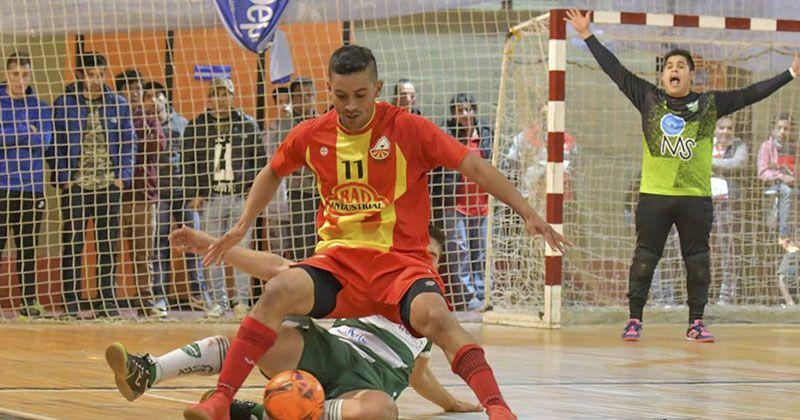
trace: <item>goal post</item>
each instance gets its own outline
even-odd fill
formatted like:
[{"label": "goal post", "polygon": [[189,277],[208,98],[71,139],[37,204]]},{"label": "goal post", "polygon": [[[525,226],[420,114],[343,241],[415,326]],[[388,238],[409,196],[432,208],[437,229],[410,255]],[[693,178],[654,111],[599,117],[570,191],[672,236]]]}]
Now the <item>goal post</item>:
[{"label": "goal post", "polygon": [[[483,322],[558,328],[562,323],[622,319],[626,314],[627,272],[635,242],[633,220],[641,161],[641,125],[638,113],[601,69],[581,40],[568,32],[564,9],[556,9],[511,28],[504,46],[502,70],[498,100],[493,163],[512,179],[546,220],[576,244],[562,256],[539,239],[524,240],[524,223],[499,202],[492,202],[487,269],[491,274],[490,308]],[[800,90],[792,83],[765,100],[731,115],[736,148],[743,147],[746,156],[733,167],[714,166],[715,184],[726,186],[714,192],[716,220],[712,236],[712,281],[708,313],[714,318],[737,320],[742,311],[775,314],[785,297],[776,280],[794,266],[791,249],[780,248],[777,236],[777,199],[758,175],[757,159],[762,142],[769,137],[776,115],[797,115]],[[800,22],[794,20],[606,11],[595,11],[591,16],[597,36],[636,75],[658,85],[662,54],[676,46],[691,51],[697,63],[695,86],[698,91],[739,89],[786,70],[791,62],[793,33],[800,32]],[[672,233],[654,278],[649,311],[677,319],[685,317],[685,276],[676,236]],[[721,141],[715,159],[730,159]],[[785,152],[787,161],[793,162],[797,147]],[[793,212],[787,223],[794,225],[796,216]]]}]

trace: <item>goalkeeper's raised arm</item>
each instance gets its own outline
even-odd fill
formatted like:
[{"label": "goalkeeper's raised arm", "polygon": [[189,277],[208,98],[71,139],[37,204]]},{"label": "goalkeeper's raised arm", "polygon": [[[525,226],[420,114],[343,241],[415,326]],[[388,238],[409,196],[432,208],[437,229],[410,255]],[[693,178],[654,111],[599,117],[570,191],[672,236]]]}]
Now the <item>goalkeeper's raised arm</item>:
[{"label": "goalkeeper's raised arm", "polygon": [[590,18],[592,12],[588,12],[584,16],[579,10],[573,9],[567,11],[565,20],[569,22],[586,44],[594,57],[602,69],[615,83],[619,88],[634,105],[637,109],[641,110],[646,93],[650,90],[655,89],[654,85],[646,81],[635,75],[622,65],[616,57],[604,46],[597,39],[590,30]]}]

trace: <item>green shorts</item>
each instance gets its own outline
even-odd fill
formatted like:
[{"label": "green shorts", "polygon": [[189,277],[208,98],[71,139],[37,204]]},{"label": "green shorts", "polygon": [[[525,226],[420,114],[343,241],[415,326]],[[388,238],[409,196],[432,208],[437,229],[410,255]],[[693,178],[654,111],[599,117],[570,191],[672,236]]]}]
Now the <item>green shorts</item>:
[{"label": "green shorts", "polygon": [[304,349],[297,369],[309,371],[319,380],[325,391],[326,399],[333,399],[353,390],[376,390],[384,392],[394,399],[398,398],[400,394],[408,385],[408,377],[403,377],[394,369],[380,359],[372,361],[362,355],[352,347],[314,322],[310,318],[302,317],[292,317],[291,320],[300,323],[296,328],[304,337]]}]

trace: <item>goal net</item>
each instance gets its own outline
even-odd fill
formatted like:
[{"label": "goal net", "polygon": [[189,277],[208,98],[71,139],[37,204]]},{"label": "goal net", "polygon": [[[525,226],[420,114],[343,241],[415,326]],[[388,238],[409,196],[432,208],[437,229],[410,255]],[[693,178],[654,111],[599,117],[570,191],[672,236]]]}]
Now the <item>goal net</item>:
[{"label": "goal net", "polygon": [[[348,41],[369,47],[376,53],[381,78],[386,81],[381,100],[412,102],[412,108],[466,142],[476,140],[478,152],[489,159],[500,78],[501,53],[507,27],[541,13],[536,2],[518,2],[512,11],[506,1],[450,0],[398,2],[387,0],[329,1],[291,0],[278,27],[285,34],[293,70],[288,81],[274,81],[274,46],[261,56],[243,50],[224,28],[213,0],[42,1],[32,0],[5,5],[0,20],[0,48],[3,65],[17,53],[0,79],[25,77],[39,101],[10,99],[7,86],[2,94],[3,129],[0,162],[0,319],[70,316],[67,320],[118,317],[129,319],[231,319],[258,298],[262,282],[228,267],[202,267],[199,258],[181,254],[168,243],[168,233],[181,225],[200,228],[217,237],[230,228],[240,214],[248,185],[294,123],[328,110],[327,61],[333,51]],[[445,250],[440,268],[449,297],[460,311],[481,307],[485,256],[485,205],[464,196],[466,180],[443,171],[431,176],[435,224],[445,232]],[[298,261],[313,252],[316,192],[307,172],[291,176],[243,244]],[[269,1],[252,1],[253,15],[264,19]],[[466,130],[454,121],[456,108],[469,114]],[[99,90],[87,90],[91,79],[101,81]],[[400,79],[410,79],[412,90]]]},{"label": "goal net", "polygon": [[[562,258],[562,270],[557,279],[546,276],[544,244],[525,237],[522,221],[501,204],[495,204],[491,217],[491,242],[489,253],[492,283],[490,319],[500,322],[523,322],[556,327],[562,322],[590,322],[627,317],[627,279],[635,241],[634,217],[642,156],[641,116],[598,65],[581,39],[570,29],[564,41],[552,37],[551,21],[564,26],[560,15],[553,21],[549,15],[534,19],[513,28],[505,45],[494,154],[495,163],[522,189],[537,210],[545,209],[548,191],[563,198],[563,207],[555,199],[547,209],[562,218],[564,234],[576,244]],[[784,319],[795,311],[781,311],[782,305],[797,299],[797,248],[779,239],[792,236],[796,228],[795,192],[791,182],[777,180],[774,172],[794,176],[798,142],[794,132],[800,87],[792,82],[773,95],[718,122],[715,142],[713,187],[715,219],[711,237],[712,273],[709,314],[713,319],[754,320],[750,310],[766,314],[769,320]],[[765,19],[733,19],[636,13],[596,12],[592,30],[626,67],[643,79],[658,85],[663,54],[673,47],[691,51],[697,64],[694,88],[699,91],[739,89],[782,72],[790,66],[792,56],[795,22]],[[685,275],[677,234],[674,230],[667,239],[664,255],[654,275],[648,311],[679,319],[685,318]],[[559,119],[564,118],[563,164],[553,149],[548,163],[548,131],[560,131]],[[784,118],[789,130],[775,150],[764,144]],[[565,107],[559,107],[559,76],[548,70],[563,70]],[[770,150],[776,154],[772,167],[767,160]]]}]

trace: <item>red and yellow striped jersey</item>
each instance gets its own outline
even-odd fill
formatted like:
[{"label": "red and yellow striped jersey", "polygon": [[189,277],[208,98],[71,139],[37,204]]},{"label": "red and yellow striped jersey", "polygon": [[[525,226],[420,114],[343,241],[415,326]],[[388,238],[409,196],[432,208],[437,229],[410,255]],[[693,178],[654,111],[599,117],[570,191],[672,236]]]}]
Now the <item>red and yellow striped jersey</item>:
[{"label": "red and yellow striped jersey", "polygon": [[278,176],[287,176],[303,165],[307,166],[316,176],[321,205],[317,216],[318,252],[337,246],[370,248],[384,252],[393,251],[417,254],[425,261],[429,260],[426,250],[429,241],[427,231],[430,215],[430,201],[428,193],[428,171],[437,167],[457,168],[469,152],[467,148],[426,119],[380,101],[369,123],[358,132],[350,132],[339,124],[338,115],[334,109],[317,118],[303,122],[294,128],[279,147],[269,165]]}]

